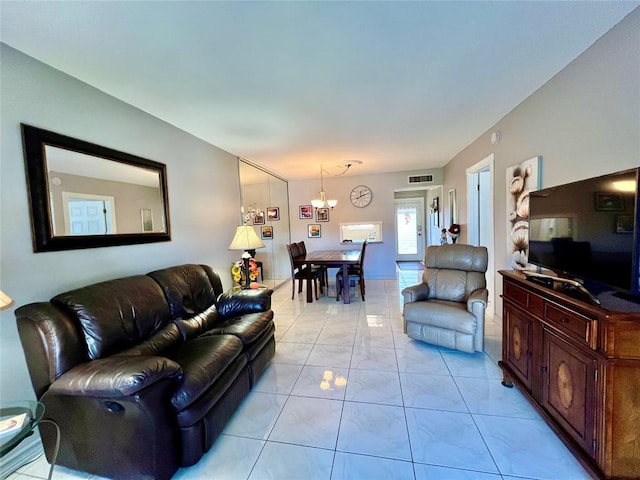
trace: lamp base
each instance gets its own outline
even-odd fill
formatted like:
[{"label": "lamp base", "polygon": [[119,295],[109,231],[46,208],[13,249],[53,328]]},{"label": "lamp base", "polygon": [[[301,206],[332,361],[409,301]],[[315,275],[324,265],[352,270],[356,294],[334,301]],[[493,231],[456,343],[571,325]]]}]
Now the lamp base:
[{"label": "lamp base", "polygon": [[244,255],[243,257],[244,269],[244,276],[245,276],[244,280],[244,284],[242,285],[242,289],[248,289],[250,288],[249,267],[250,267],[249,263],[250,259],[248,256],[246,259]]}]

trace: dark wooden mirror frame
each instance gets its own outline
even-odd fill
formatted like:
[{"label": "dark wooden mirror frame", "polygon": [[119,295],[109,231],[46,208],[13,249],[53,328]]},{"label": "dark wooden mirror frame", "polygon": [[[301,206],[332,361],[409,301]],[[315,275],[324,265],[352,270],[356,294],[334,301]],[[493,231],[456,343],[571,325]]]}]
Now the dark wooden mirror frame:
[{"label": "dark wooden mirror frame", "polygon": [[[25,124],[21,124],[28,194],[30,206],[33,246],[34,252],[43,252],[160,242],[171,240],[166,167],[167,165],[150,160]],[[163,202],[165,232],[94,235],[54,236],[50,208],[47,167],[45,155],[45,145],[61,148],[113,161],[158,171]]]}]

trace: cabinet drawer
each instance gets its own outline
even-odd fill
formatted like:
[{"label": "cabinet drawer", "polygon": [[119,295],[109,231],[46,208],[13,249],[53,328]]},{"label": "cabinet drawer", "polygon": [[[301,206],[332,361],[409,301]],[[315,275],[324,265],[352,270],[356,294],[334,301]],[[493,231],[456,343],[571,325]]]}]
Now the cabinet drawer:
[{"label": "cabinet drawer", "polygon": [[554,327],[576,339],[593,349],[596,349],[596,320],[588,318],[559,306],[545,303],[544,316],[544,320]]},{"label": "cabinet drawer", "polygon": [[537,295],[533,294],[518,286],[509,282],[505,282],[504,287],[504,297],[519,306],[527,310],[531,314],[541,318],[543,310],[543,299]]}]

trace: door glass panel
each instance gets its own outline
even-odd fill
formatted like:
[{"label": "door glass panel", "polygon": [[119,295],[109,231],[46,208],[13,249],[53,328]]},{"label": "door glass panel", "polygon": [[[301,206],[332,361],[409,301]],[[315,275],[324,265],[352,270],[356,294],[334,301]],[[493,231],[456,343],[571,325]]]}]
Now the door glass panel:
[{"label": "door glass panel", "polygon": [[398,255],[416,255],[418,252],[417,228],[418,224],[417,217],[417,208],[414,206],[398,206],[396,210],[396,221],[398,240],[397,246],[398,250]]}]

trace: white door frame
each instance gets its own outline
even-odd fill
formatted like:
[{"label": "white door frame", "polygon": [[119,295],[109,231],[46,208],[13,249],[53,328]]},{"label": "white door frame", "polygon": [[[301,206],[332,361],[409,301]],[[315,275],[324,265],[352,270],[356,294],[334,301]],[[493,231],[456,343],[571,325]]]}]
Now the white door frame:
[{"label": "white door frame", "polygon": [[491,225],[488,229],[489,239],[487,247],[488,253],[487,286],[489,293],[489,300],[494,309],[494,314],[499,312],[495,311],[496,304],[496,295],[495,288],[496,282],[495,259],[495,239],[494,232],[495,228],[494,197],[494,154],[490,154],[479,162],[466,169],[467,185],[467,203],[469,238],[478,238],[478,202],[471,196],[476,193],[469,186],[472,180],[472,176],[483,170],[489,170],[489,190],[488,194],[489,206],[489,216]]}]

